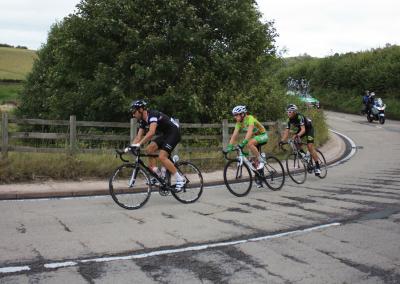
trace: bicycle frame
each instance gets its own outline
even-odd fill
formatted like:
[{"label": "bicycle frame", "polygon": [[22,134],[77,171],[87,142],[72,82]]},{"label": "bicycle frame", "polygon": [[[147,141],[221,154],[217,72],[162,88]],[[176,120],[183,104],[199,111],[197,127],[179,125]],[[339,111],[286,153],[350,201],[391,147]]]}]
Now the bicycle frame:
[{"label": "bicycle frame", "polygon": [[[242,148],[237,146],[233,149],[238,153],[238,156],[234,159],[239,161],[239,166],[242,166],[244,162],[252,171],[258,175],[260,175],[256,168],[254,167],[252,163],[245,155]],[[227,157],[228,152],[223,151],[224,154],[226,159],[229,160],[233,160],[228,158]]]},{"label": "bicycle frame", "polygon": [[[142,166],[147,172],[150,176],[155,178],[160,184],[161,188],[171,190],[171,185],[169,184],[162,178],[155,173],[142,161],[141,157],[151,157],[158,158],[158,155],[154,154],[141,154],[140,149],[132,149],[131,152],[135,157],[135,162],[131,162],[121,157],[125,153],[117,150],[117,154],[119,154],[121,160],[134,166],[135,170],[137,167],[137,165]],[[136,178],[137,170],[136,170],[132,172],[132,175],[129,181],[129,187],[133,187]],[[175,164],[173,160],[169,157],[170,160]]]},{"label": "bicycle frame", "polygon": [[[305,143],[299,142],[301,143],[293,141],[295,140],[289,139],[287,143],[288,144],[289,144],[292,149],[293,153],[295,153],[297,157],[299,157],[302,161],[308,165],[312,159],[309,160],[305,158],[301,155],[300,156],[300,151],[297,145],[299,145],[301,149],[301,146]],[[307,152],[308,153],[309,153],[308,149]]]}]

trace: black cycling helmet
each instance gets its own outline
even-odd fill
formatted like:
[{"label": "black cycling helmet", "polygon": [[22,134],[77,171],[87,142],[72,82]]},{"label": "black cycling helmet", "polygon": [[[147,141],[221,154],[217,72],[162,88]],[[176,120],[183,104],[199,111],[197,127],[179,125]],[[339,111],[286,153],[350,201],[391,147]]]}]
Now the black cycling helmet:
[{"label": "black cycling helmet", "polygon": [[136,100],[132,102],[130,108],[131,113],[134,110],[138,110],[136,109],[142,108],[146,109],[147,104],[146,101],[142,100]]}]

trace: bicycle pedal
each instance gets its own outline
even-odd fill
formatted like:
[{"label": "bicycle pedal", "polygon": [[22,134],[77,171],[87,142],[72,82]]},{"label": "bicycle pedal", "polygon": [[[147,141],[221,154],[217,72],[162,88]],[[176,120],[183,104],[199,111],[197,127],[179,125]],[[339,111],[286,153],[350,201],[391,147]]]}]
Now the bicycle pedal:
[{"label": "bicycle pedal", "polygon": [[167,196],[171,193],[170,192],[169,190],[165,190],[160,188],[159,190],[159,194],[162,196]]}]

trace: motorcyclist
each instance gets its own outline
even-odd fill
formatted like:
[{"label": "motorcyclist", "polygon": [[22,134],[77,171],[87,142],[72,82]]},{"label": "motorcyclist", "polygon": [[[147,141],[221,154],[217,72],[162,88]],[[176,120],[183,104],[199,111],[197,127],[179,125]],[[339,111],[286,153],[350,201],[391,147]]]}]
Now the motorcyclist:
[{"label": "motorcyclist", "polygon": [[370,94],[369,94],[366,106],[367,106],[367,115],[370,115],[371,109],[374,104],[375,97],[375,93],[374,92],[370,92]]},{"label": "motorcyclist", "polygon": [[368,90],[366,90],[363,96],[362,101],[363,106],[361,112],[363,114],[367,113],[367,105],[369,97],[370,94]]}]

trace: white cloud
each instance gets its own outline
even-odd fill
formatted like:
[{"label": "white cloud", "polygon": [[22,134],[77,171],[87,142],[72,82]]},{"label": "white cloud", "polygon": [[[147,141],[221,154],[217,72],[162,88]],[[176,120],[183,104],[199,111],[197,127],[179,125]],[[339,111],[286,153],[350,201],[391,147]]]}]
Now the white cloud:
[{"label": "white cloud", "polygon": [[0,43],[7,43],[15,46],[17,45],[26,46],[31,49],[38,49],[42,44],[46,42],[48,32],[53,24],[61,20],[69,14],[74,12],[76,4],[78,4],[80,0],[65,0],[61,1],[43,0],[20,0],[6,1],[4,0],[0,2]]},{"label": "white cloud", "polygon": [[292,1],[284,0],[257,0],[258,4],[266,20],[275,20],[275,27],[280,35],[276,42],[279,47],[286,47],[289,51],[288,56],[293,56],[305,53],[315,56],[326,56],[336,52],[340,53],[370,49],[383,46],[387,43],[400,44],[398,33],[400,29],[400,18],[396,15],[400,10],[400,2],[396,0],[335,0],[318,1],[314,0]]}]

